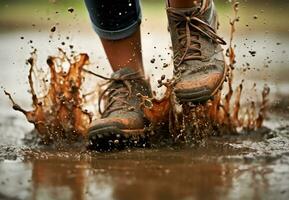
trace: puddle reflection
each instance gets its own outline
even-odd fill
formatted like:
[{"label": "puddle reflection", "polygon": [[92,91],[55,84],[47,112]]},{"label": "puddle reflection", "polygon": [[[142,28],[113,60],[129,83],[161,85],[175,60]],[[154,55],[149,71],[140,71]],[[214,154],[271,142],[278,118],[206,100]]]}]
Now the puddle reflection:
[{"label": "puddle reflection", "polygon": [[[25,158],[24,162],[0,162],[0,198],[11,199],[53,199],[57,200],[74,199],[80,200],[89,199],[145,200],[166,199],[228,199],[254,199],[273,198],[277,194],[280,198],[288,196],[286,185],[288,178],[288,164],[275,164],[274,169],[270,164],[239,161],[232,156],[223,161],[216,159],[221,157],[216,151],[214,157],[210,153],[204,154],[192,150],[170,151],[172,150],[158,151],[143,150],[138,151],[103,154],[87,154],[83,157],[71,152],[67,154],[58,154],[42,152],[33,158],[29,157]],[[283,170],[274,170],[276,167]]]},{"label": "puddle reflection", "polygon": [[[125,200],[136,199],[143,200],[166,199],[222,199],[233,195],[236,191],[245,197],[260,198],[257,194],[251,193],[255,190],[258,194],[267,188],[262,188],[268,185],[265,177],[260,175],[259,170],[264,171],[264,169],[246,168],[241,168],[237,165],[228,163],[224,164],[211,162],[201,162],[190,159],[185,160],[180,157],[165,158],[157,154],[152,157],[143,156],[132,159],[129,155],[128,157],[108,156],[108,158],[101,157],[93,158],[89,161],[77,161],[53,159],[49,160],[36,160],[32,162],[32,182],[33,186],[32,199],[114,199]],[[240,179],[244,181],[248,187],[242,188],[238,183]]]}]

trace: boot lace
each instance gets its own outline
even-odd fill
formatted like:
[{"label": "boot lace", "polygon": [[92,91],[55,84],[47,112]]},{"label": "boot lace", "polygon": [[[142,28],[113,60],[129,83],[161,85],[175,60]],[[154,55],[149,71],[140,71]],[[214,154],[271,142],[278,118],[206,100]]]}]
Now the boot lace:
[{"label": "boot lace", "polygon": [[[130,110],[128,111],[133,111],[134,107],[130,105],[131,104],[127,101],[132,97],[132,86],[131,81],[144,79],[144,77],[138,72],[133,72],[123,75],[115,77],[108,78],[88,70],[83,70],[86,72],[93,75],[108,81],[102,85],[108,85],[108,87],[103,91],[101,93],[99,97],[98,104],[98,110],[102,117],[106,117],[107,116],[111,113],[115,111],[126,109]],[[102,102],[106,102],[104,103],[104,107],[102,110],[101,106]]]},{"label": "boot lace", "polygon": [[200,8],[190,13],[185,13],[175,8],[168,8],[168,12],[172,20],[175,22],[178,35],[178,39],[180,44],[180,47],[176,53],[175,52],[174,58],[175,66],[178,67],[185,61],[190,60],[202,60],[206,59],[202,54],[201,48],[201,44],[199,40],[199,35],[200,33],[209,38],[216,43],[225,45],[226,43],[222,38],[217,35],[215,30],[207,23],[201,20],[202,13]]}]

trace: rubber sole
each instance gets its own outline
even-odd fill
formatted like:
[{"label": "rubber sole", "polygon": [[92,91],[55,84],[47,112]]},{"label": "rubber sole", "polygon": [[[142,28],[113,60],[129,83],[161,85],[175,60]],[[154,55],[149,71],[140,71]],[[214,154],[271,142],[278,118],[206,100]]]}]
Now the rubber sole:
[{"label": "rubber sole", "polygon": [[144,143],[144,138],[145,134],[144,133],[144,129],[120,129],[119,127],[115,126],[109,126],[107,127],[100,128],[94,129],[90,129],[88,134],[89,136],[89,144],[88,148],[92,150],[103,151],[121,150],[127,147],[137,146]]}]

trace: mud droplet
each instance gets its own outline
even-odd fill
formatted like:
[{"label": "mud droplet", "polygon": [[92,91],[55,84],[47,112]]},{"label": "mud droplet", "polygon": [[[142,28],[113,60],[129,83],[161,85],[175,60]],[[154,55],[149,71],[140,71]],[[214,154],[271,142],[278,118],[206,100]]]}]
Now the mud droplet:
[{"label": "mud droplet", "polygon": [[57,31],[56,30],[56,28],[57,27],[53,26],[50,31],[53,32]]},{"label": "mud droplet", "polygon": [[20,39],[23,40],[24,38],[25,37],[21,36]]},{"label": "mud droplet", "polygon": [[248,52],[252,55],[251,56],[255,57],[256,55],[256,51],[250,51]]},{"label": "mud droplet", "polygon": [[68,12],[73,13],[74,12],[74,8],[68,8]]},{"label": "mud droplet", "polygon": [[152,64],[155,63],[155,59],[153,59],[155,58],[151,59],[151,61],[150,61]]},{"label": "mud droplet", "polygon": [[167,68],[168,66],[168,64],[167,63],[163,63],[163,68]]}]

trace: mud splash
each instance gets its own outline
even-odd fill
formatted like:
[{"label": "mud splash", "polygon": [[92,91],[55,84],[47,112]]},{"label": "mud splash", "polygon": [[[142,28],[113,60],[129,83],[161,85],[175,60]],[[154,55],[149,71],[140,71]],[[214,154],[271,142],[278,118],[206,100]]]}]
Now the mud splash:
[{"label": "mud splash", "polygon": [[[80,137],[85,137],[92,118],[92,115],[82,108],[84,100],[81,93],[81,89],[83,77],[82,70],[84,66],[88,63],[89,58],[87,54],[81,54],[70,60],[63,51],[59,48],[60,56],[58,57],[50,57],[46,60],[49,67],[50,82],[42,70],[44,68],[38,68],[36,64],[37,60],[36,51],[33,52],[27,62],[30,66],[28,78],[32,100],[33,111],[27,111],[22,108],[14,101],[9,93],[5,91],[5,94],[8,95],[13,105],[13,109],[22,112],[30,123],[33,123],[38,133],[46,144],[55,140],[59,140],[67,138],[71,140]],[[39,83],[42,91],[38,93],[47,94],[42,97],[37,93],[35,87]],[[67,72],[64,68],[64,63],[69,63],[69,68]]]},{"label": "mud splash", "polygon": [[[248,131],[255,130],[262,127],[268,105],[269,86],[265,86],[262,95],[262,102],[256,102],[252,101],[249,106],[241,106],[243,86],[243,80],[237,88],[233,88],[233,72],[236,64],[235,55],[233,44],[235,30],[235,23],[239,21],[238,12],[238,2],[233,2],[234,17],[230,22],[231,30],[231,34],[229,47],[226,52],[227,60],[227,64],[229,69],[223,91],[218,92],[214,99],[209,101],[203,105],[179,105],[173,93],[174,80],[166,80],[165,76],[162,76],[158,83],[160,87],[164,86],[168,88],[162,99],[150,98],[139,95],[143,102],[142,107],[146,117],[153,124],[147,129],[148,133],[157,132],[159,127],[168,127],[168,131],[175,142],[198,142],[205,137],[213,135],[232,134],[236,134],[243,130]],[[85,76],[82,72],[88,72],[84,67],[88,64],[89,59],[87,54],[81,54],[71,59],[70,60],[60,48],[60,56],[56,57],[49,57],[47,61],[50,71],[50,82],[38,75],[43,72],[36,65],[36,52],[32,52],[32,57],[27,61],[30,65],[30,70],[28,78],[32,95],[33,111],[26,111],[16,104],[9,93],[5,92],[9,97],[13,104],[14,109],[23,113],[26,117],[28,121],[34,124],[37,131],[43,140],[47,143],[68,138],[86,138],[87,131],[93,116],[98,113],[88,113],[84,108],[85,98],[81,91],[83,80]],[[45,94],[42,98],[35,90],[35,80],[42,88],[41,94]],[[63,66],[69,64],[67,72]]]}]

